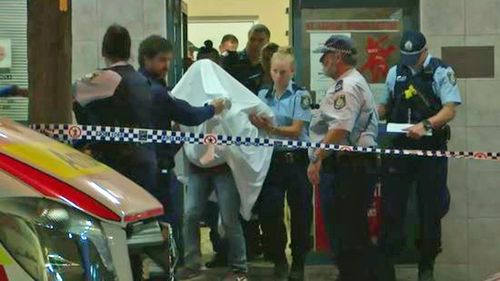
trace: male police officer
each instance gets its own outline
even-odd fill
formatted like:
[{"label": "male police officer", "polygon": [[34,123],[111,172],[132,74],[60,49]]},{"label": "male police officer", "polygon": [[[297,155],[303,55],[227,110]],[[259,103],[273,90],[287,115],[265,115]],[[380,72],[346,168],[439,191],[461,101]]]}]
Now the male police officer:
[{"label": "male police officer", "polygon": [[[399,64],[391,68],[386,79],[387,95],[383,103],[379,107],[380,115],[386,117],[389,122],[415,124],[407,129],[407,134],[396,137],[391,144],[393,148],[436,150],[446,150],[446,144],[449,137],[449,128],[446,124],[455,117],[455,107],[462,103],[453,70],[441,60],[432,57],[428,52],[425,37],[421,32],[407,31],[403,35],[400,45],[401,59]],[[447,175],[447,158],[387,157],[384,161],[384,174],[382,182],[382,196],[384,200],[384,224],[381,244],[383,252],[389,259],[383,280],[395,280],[394,268],[391,259],[400,250],[403,243],[403,229],[409,190],[414,182],[417,186],[418,205],[420,224],[420,235],[417,245],[420,253],[419,266],[419,280],[424,281],[433,280],[433,272],[434,260],[440,251],[441,243],[441,219],[449,208],[449,193],[446,185]],[[428,132],[432,132],[432,136],[427,136]]]},{"label": "male police officer", "polygon": [[248,33],[248,41],[246,47],[243,51],[237,53],[235,52],[229,52],[222,58],[222,62],[221,64],[225,70],[241,83],[254,93],[257,94],[260,89],[263,71],[260,62],[260,54],[262,47],[269,42],[271,34],[269,29],[265,25],[257,24],[252,27]]},{"label": "male police officer", "polygon": [[[321,148],[311,153],[308,171],[308,177],[313,184],[319,184],[321,189],[330,189],[333,194],[333,201],[322,204],[323,212],[329,214],[331,219],[326,223],[331,224],[330,238],[336,258],[341,280],[346,281],[372,280],[369,265],[371,244],[369,240],[367,213],[370,195],[376,179],[375,166],[376,155],[367,154],[358,154],[345,152],[329,153]],[[325,74],[337,81],[328,91],[320,106],[319,114],[314,116],[311,123],[310,132],[312,141],[330,144],[343,144],[368,147],[375,146],[378,129],[378,117],[373,96],[366,81],[360,73],[355,69],[357,52],[350,38],[345,36],[335,35],[327,40],[324,46],[319,51],[323,53],[321,60]]]},{"label": "male police officer", "polygon": [[[103,84],[105,88],[113,89],[102,93],[96,93],[88,92],[82,95],[77,91],[75,96],[74,107],[76,118],[80,124],[107,126],[150,128],[154,128],[151,112],[152,106],[150,88],[146,79],[136,71],[128,62],[130,55],[131,39],[127,29],[117,24],[109,26],[103,38],[102,47],[102,54],[108,67],[94,75],[106,75],[113,79],[102,79],[92,83]],[[94,157],[124,175],[150,192],[154,191],[156,187],[156,173],[157,160],[153,145],[149,144],[108,143],[103,142],[88,142],[88,147]],[[112,86],[106,87],[107,83]]]}]

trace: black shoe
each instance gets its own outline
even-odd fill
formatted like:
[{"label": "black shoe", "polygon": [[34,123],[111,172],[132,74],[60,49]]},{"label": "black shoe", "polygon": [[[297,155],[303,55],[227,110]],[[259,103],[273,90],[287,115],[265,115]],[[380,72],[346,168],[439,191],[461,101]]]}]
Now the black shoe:
[{"label": "black shoe", "polygon": [[227,257],[223,255],[219,254],[215,254],[212,259],[205,264],[206,267],[209,268],[214,268],[223,267],[227,266]]},{"label": "black shoe", "polygon": [[418,281],[435,281],[434,276],[433,270],[431,269],[426,269],[422,270],[419,270],[418,275]]},{"label": "black shoe", "polygon": [[289,267],[288,262],[284,261],[283,262],[275,263],[274,270],[274,276],[280,280],[286,280],[287,276],[288,278],[289,271]]},{"label": "black shoe", "polygon": [[294,261],[292,264],[291,270],[288,279],[288,281],[302,281],[305,279],[304,262],[298,262]]},{"label": "black shoe", "polygon": [[304,281],[305,279],[305,273],[303,269],[302,271],[296,270],[298,271],[292,270],[289,275],[288,280],[289,281]]},{"label": "black shoe", "polygon": [[418,274],[418,281],[435,281],[434,276],[434,261],[430,261],[432,262],[423,262],[419,263]]}]

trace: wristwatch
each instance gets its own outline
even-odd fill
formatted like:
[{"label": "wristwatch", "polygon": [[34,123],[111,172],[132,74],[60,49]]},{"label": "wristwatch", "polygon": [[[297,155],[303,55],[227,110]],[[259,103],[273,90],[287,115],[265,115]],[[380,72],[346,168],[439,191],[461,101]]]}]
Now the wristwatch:
[{"label": "wristwatch", "polygon": [[433,127],[431,123],[428,119],[424,119],[422,122],[424,127],[427,130],[425,131],[430,131],[434,128]]}]

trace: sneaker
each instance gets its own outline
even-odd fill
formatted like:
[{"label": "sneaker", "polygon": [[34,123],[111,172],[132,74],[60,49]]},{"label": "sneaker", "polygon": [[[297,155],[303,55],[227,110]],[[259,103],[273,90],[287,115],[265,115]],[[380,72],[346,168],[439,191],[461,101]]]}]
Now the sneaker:
[{"label": "sneaker", "polygon": [[289,267],[288,262],[284,261],[285,262],[276,263],[274,267],[274,276],[280,280],[286,280],[287,276],[288,278],[289,271]]},{"label": "sneaker", "polygon": [[241,272],[229,272],[220,280],[223,281],[249,281],[247,273]]},{"label": "sneaker", "polygon": [[193,269],[186,267],[179,269],[175,275],[176,275],[176,280],[191,280],[201,276],[202,274],[202,273],[200,269]]},{"label": "sneaker", "polygon": [[208,268],[212,268],[223,267],[227,266],[227,257],[224,256],[220,254],[215,254],[212,259],[205,264],[206,267]]}]

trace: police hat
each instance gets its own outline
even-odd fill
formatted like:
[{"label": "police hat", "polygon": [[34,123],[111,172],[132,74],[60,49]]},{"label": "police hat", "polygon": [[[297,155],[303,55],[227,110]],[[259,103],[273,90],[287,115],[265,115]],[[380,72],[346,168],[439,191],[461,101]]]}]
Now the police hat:
[{"label": "police hat", "polygon": [[426,48],[426,39],[424,35],[420,32],[416,31],[406,31],[403,35],[401,40],[400,47],[401,58],[400,59],[400,63],[404,65],[412,66],[416,64],[420,55]]},{"label": "police hat", "polygon": [[353,42],[351,38],[347,36],[343,35],[332,35],[324,44],[324,45],[314,50],[313,53],[324,53],[320,60],[321,62],[325,55],[330,52],[338,52],[342,53],[346,55],[352,55],[356,54],[356,50]]}]

